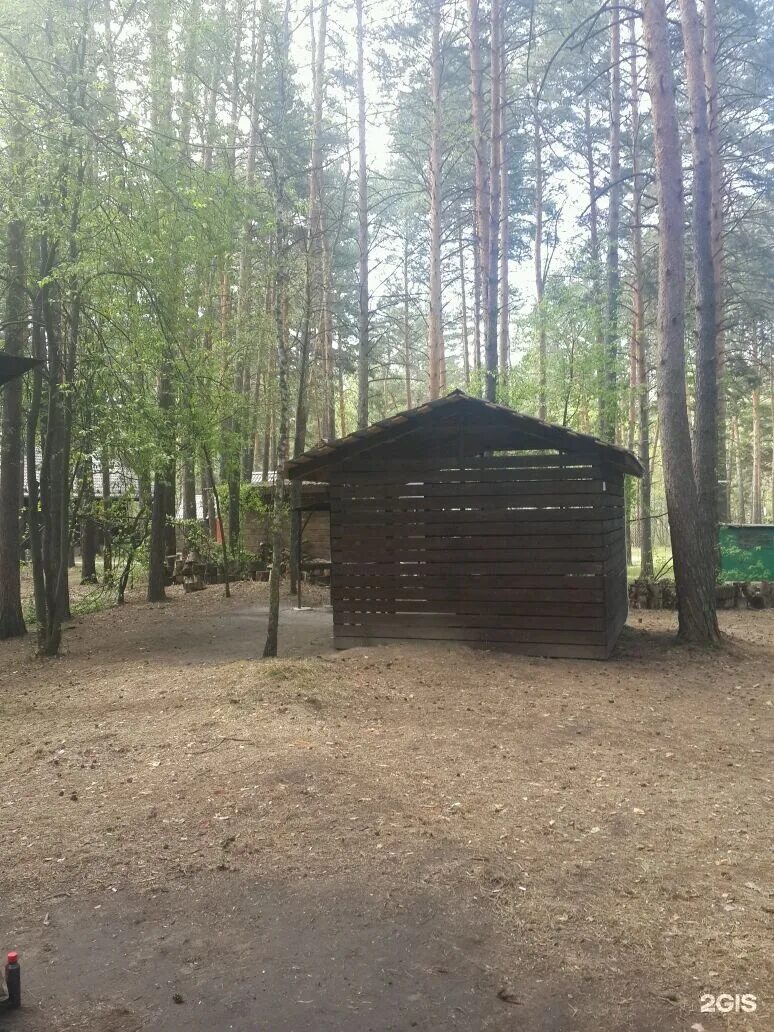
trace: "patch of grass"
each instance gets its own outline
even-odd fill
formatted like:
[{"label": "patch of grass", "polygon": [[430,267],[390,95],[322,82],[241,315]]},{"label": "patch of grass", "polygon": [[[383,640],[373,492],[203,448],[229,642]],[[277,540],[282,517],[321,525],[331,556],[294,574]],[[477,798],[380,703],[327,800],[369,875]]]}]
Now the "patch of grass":
[{"label": "patch of grass", "polygon": [[[664,548],[654,548],[653,555],[654,570],[657,576],[662,571],[662,575],[667,577],[671,576],[671,559],[672,557],[671,548],[666,547]],[[632,564],[627,567],[627,577],[630,582],[636,579],[640,576],[640,549],[636,548],[632,548]]]}]

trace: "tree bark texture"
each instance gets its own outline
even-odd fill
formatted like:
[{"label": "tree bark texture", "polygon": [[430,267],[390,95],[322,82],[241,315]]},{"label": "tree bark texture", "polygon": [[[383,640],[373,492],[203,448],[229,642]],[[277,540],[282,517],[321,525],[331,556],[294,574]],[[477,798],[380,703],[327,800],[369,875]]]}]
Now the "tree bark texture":
[{"label": "tree bark texture", "polygon": [[699,499],[693,474],[692,451],[687,409],[684,340],[685,319],[684,208],[681,153],[674,80],[669,44],[665,0],[647,0],[642,10],[656,154],[656,187],[659,215],[658,310],[657,314],[659,411],[663,433],[662,456],[678,603],[679,636],[682,640],[705,644],[715,643],[719,639],[714,588],[714,558],[697,529],[700,525]]}]

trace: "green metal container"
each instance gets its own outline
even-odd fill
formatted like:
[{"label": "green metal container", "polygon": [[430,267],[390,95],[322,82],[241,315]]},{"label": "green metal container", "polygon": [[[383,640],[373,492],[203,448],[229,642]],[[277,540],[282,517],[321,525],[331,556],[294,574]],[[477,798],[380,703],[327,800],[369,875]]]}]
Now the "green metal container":
[{"label": "green metal container", "polygon": [[758,525],[726,524],[719,527],[719,538],[721,562],[720,581],[774,581],[774,525]]}]

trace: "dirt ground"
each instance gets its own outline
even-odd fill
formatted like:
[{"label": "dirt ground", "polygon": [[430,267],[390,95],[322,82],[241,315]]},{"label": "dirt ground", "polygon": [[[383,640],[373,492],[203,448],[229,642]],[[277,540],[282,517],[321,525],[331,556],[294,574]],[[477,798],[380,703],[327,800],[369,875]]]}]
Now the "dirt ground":
[{"label": "dirt ground", "polygon": [[[154,607],[138,602],[73,620],[61,660],[36,660],[29,641],[0,645],[0,815],[0,948],[19,948],[23,967],[24,1010],[0,1019],[2,1032],[136,1032],[368,1032],[374,1030],[577,1032],[774,1029],[772,745],[774,722],[774,611],[721,614],[728,645],[711,656],[672,644],[673,615],[634,612],[617,653],[609,663],[532,659],[455,647],[394,647],[333,652],[329,610],[283,611],[280,660],[259,661],[265,622],[265,585],[239,584],[228,602],[217,587]],[[718,1016],[699,1011],[702,993],[756,994],[756,1012]]]}]

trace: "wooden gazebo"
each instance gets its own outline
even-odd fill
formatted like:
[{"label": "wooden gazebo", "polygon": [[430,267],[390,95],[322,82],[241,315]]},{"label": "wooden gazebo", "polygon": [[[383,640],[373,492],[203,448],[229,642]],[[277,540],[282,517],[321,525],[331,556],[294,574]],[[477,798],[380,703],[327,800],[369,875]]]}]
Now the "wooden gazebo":
[{"label": "wooden gazebo", "polygon": [[407,640],[453,641],[541,656],[607,658],[627,618],[624,475],[642,476],[642,467],[631,451],[455,391],[447,396],[310,450],[288,465],[289,477],[330,482],[332,582],[335,645],[339,648]]}]

